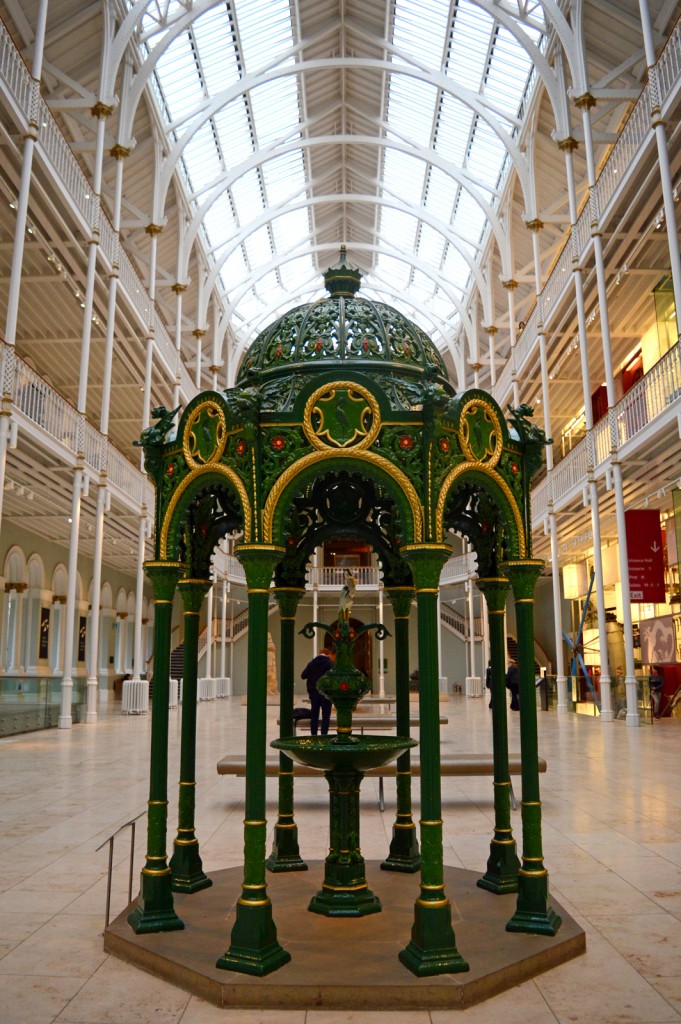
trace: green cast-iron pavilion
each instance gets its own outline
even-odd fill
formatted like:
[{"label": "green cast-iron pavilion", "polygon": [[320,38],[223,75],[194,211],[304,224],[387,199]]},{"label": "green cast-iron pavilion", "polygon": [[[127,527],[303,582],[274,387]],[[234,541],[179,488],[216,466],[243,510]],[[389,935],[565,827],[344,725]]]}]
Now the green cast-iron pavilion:
[{"label": "green cast-iron pavilion", "polygon": [[[265,788],[268,605],[274,595],[281,616],[281,736],[293,734],[294,614],[304,592],[306,566],[315,549],[331,536],[345,535],[365,541],[375,550],[395,616],[397,734],[409,736],[408,622],[413,601],[417,605],[421,782],[420,830],[412,820],[409,750],[398,758],[397,812],[384,870],[420,872],[420,890],[415,889],[414,923],[399,959],[418,976],[465,970],[469,967],[457,948],[443,876],[437,634],[437,600],[440,571],[450,552],[447,539],[451,530],[466,537],[478,555],[478,586],[488,604],[493,681],[494,827],[487,866],[477,884],[493,893],[517,892],[517,907],[506,929],[554,935],[561,922],[551,907],[542,851],[533,644],[533,593],[544,563],[531,557],[530,482],[541,463],[545,435],[530,422],[528,406],[509,411],[509,422],[490,395],[478,389],[455,394],[437,349],[423,331],[390,306],[358,297],[360,273],[348,267],[343,249],[339,263],[325,275],[328,297],[291,310],[260,334],[245,355],[234,389],[201,393],[186,406],[172,440],[173,413],[155,409],[157,422],[142,434],[146,465],[156,488],[155,557],[145,567],[153,586],[156,616],[148,845],[138,904],[128,920],[136,933],[183,929],[173,905],[173,892],[193,893],[211,884],[202,867],[194,820],[196,698],[199,613],[210,584],[210,557],[223,536],[239,535],[235,553],[244,568],[248,589],[247,735],[243,883],[229,945],[217,966],[264,976],[291,959],[277,940],[274,908],[267,895],[267,871],[304,871],[295,825],[291,760],[280,753],[279,812],[269,857],[266,849]],[[184,606],[185,664],[178,827],[170,861],[167,854],[168,699],[172,601],[178,589]],[[514,597],[518,632],[522,774],[522,854],[519,860],[511,827],[504,675],[505,663],[503,615],[509,589]]]}]

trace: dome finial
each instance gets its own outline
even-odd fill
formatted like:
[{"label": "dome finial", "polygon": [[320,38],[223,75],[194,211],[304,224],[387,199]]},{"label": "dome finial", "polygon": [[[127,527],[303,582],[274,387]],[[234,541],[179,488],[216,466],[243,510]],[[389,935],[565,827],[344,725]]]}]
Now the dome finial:
[{"label": "dome finial", "polygon": [[347,250],[345,244],[341,244],[339,260],[337,264],[326,271],[324,275],[325,286],[330,295],[335,297],[339,296],[352,297],[360,288],[362,275],[358,269],[349,267],[347,263]]}]

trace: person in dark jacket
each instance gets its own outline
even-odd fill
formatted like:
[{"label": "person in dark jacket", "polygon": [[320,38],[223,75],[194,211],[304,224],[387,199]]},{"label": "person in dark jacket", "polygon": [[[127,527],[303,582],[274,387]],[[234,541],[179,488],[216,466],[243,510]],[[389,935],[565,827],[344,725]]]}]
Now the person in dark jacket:
[{"label": "person in dark jacket", "polygon": [[506,678],[506,686],[511,694],[510,710],[519,711],[519,669],[516,661],[511,661],[508,668]]},{"label": "person in dark jacket", "polygon": [[321,735],[327,735],[329,730],[329,722],[333,703],[316,688],[319,680],[334,665],[334,656],[330,650],[323,648],[316,657],[311,660],[300,675],[307,683],[307,689],[311,707],[311,718],[310,729],[311,735],[317,735],[318,731],[320,714],[321,711]]}]

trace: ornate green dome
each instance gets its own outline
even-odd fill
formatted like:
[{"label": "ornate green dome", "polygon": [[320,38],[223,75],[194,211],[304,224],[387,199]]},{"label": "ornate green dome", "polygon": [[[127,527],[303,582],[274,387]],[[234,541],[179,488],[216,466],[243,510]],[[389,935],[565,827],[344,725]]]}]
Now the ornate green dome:
[{"label": "ornate green dome", "polygon": [[338,266],[328,269],[324,277],[329,296],[315,302],[295,307],[265,329],[255,340],[247,352],[237,377],[237,385],[246,385],[255,373],[266,388],[273,378],[334,370],[354,369],[366,372],[379,371],[418,380],[426,371],[448,384],[448,375],[441,356],[424,331],[392,306],[355,296],[362,274],[347,266],[344,246]]}]

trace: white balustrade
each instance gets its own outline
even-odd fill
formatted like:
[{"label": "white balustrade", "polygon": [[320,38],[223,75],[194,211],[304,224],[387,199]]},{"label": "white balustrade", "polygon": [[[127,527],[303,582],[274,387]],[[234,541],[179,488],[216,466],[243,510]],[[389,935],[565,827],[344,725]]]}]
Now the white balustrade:
[{"label": "white balustrade", "polygon": [[169,709],[176,709],[178,706],[180,685],[180,681],[175,678],[170,678],[169,683]]},{"label": "white balustrade", "polygon": [[231,696],[231,679],[228,677],[219,677],[215,680],[216,688],[216,698],[225,698]]},{"label": "white balustrade", "polygon": [[440,579],[440,585],[457,583],[469,579],[471,575],[477,571],[477,559],[475,553],[471,552],[459,556],[455,556],[449,559],[442,568]]},{"label": "white balustrade", "polygon": [[473,676],[475,677],[466,677],[465,682],[465,695],[468,697],[479,698],[483,696],[483,686],[481,677]]},{"label": "white balustrade", "polygon": [[379,586],[380,574],[378,567],[352,567],[347,569],[340,567],[319,567],[308,569],[308,578],[310,585],[332,589],[340,589],[346,581],[346,572],[351,572],[355,579],[358,588],[370,588],[375,589]]}]

